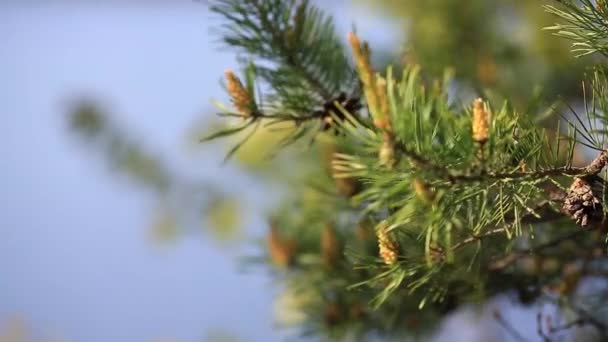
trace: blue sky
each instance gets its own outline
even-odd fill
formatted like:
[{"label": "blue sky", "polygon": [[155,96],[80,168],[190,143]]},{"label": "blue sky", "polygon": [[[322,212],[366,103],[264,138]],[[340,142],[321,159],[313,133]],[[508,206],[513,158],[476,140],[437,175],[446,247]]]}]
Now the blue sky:
[{"label": "blue sky", "polygon": [[[0,319],[20,315],[37,335],[58,334],[74,341],[127,341],[148,340],[156,336],[175,336],[185,340],[200,340],[209,329],[238,330],[237,336],[249,339],[273,336],[270,305],[272,293],[264,290],[270,281],[262,275],[237,274],[234,260],[203,238],[183,239],[167,248],[160,249],[147,241],[148,222],[154,202],[147,194],[114,177],[96,155],[92,155],[68,134],[65,112],[72,96],[83,94],[98,98],[111,108],[116,120],[150,142],[155,151],[177,162],[186,159],[181,152],[185,128],[208,107],[210,98],[221,96],[217,81],[222,70],[232,66],[234,57],[214,51],[208,29],[208,15],[201,4],[187,3],[180,6],[73,6],[66,3],[54,5],[18,6],[5,5],[0,12],[0,29],[3,45],[0,55],[0,110],[5,141],[0,150],[4,157],[1,180],[0,251]],[[218,158],[210,160],[206,173],[217,172]]]}]

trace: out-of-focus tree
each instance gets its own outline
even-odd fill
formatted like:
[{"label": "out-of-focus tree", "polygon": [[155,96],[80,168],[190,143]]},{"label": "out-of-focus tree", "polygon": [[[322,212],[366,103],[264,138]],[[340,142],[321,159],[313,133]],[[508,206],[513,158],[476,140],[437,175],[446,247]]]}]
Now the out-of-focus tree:
[{"label": "out-of-focus tree", "polygon": [[402,45],[403,63],[418,63],[426,70],[439,75],[448,66],[456,71],[456,77],[477,92],[501,97],[516,105],[522,106],[528,104],[535,91],[542,90],[542,99],[552,101],[558,96],[569,98],[580,97],[580,76],[588,63],[573,58],[569,55],[570,45],[567,41],[551,35],[540,29],[554,24],[554,18],[535,1],[519,0],[431,0],[427,1],[407,0],[372,1],[357,0],[361,3],[401,23],[406,38]]},{"label": "out-of-focus tree", "polygon": [[150,238],[156,242],[168,242],[188,234],[203,230],[216,241],[221,242],[233,241],[241,237],[242,220],[245,215],[236,194],[228,189],[205,179],[186,179],[173,170],[169,163],[143,143],[139,143],[131,137],[134,133],[125,130],[114,122],[111,115],[104,110],[102,105],[89,99],[79,99],[74,104],[69,117],[70,128],[87,146],[101,154],[111,168],[119,174],[123,175],[154,195],[158,202],[150,221]]}]

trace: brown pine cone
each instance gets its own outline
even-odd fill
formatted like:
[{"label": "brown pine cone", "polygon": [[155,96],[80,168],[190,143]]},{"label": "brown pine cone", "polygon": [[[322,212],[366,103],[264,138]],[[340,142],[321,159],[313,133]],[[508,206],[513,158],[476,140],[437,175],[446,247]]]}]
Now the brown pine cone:
[{"label": "brown pine cone", "polygon": [[587,227],[589,224],[601,222],[603,215],[603,208],[600,199],[603,191],[604,181],[601,177],[591,176],[590,177],[576,178],[570,187],[567,195],[564,201],[562,209],[572,217],[579,224],[583,227]]}]

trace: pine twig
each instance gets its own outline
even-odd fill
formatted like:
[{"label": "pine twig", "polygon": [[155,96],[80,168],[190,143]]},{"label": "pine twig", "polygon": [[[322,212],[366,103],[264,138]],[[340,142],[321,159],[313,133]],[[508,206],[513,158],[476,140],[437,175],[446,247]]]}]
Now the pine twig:
[{"label": "pine twig", "polygon": [[477,175],[455,174],[447,167],[439,165],[408,148],[403,144],[397,144],[398,150],[413,161],[419,167],[433,172],[446,179],[451,183],[484,181],[489,179],[512,180],[525,178],[538,179],[555,176],[584,176],[595,175],[601,171],[608,161],[608,151],[602,151],[587,167],[574,167],[566,166],[530,171],[504,172],[483,172]]},{"label": "pine twig", "polygon": [[536,316],[537,332],[540,338],[541,337],[544,342],[551,342],[551,339],[546,334],[544,331],[542,323],[542,312],[539,311]]},{"label": "pine twig", "polygon": [[587,230],[579,230],[581,229],[575,231],[542,244],[537,246],[532,247],[528,249],[518,251],[514,251],[509,253],[501,258],[491,263],[488,268],[492,271],[501,271],[505,269],[521,258],[527,255],[535,254],[543,250],[558,246],[561,242],[569,240],[588,232]]},{"label": "pine twig", "polygon": [[597,319],[591,314],[584,309],[579,307],[575,305],[570,301],[570,305],[571,309],[579,315],[582,320],[583,324],[588,324],[593,326],[597,329],[600,334],[604,338],[608,336],[608,326],[603,322]]},{"label": "pine twig", "polygon": [[259,16],[261,27],[272,35],[273,42],[275,43],[279,50],[277,54],[283,57],[285,64],[295,69],[300,71],[301,76],[310,84],[323,99],[327,101],[331,99],[331,92],[327,89],[314,77],[310,73],[306,72],[306,69],[301,65],[291,49],[287,48],[284,43],[283,37],[279,36],[278,31],[268,18],[261,2],[256,0],[244,0],[252,4],[257,11]]},{"label": "pine twig", "polygon": [[[543,202],[537,206],[537,208],[533,211],[537,213],[543,209],[544,214],[539,218],[532,214],[527,214],[520,219],[519,223],[530,224],[534,223],[549,222],[563,218],[562,214],[552,209],[549,202]],[[483,239],[498,234],[503,233],[511,229],[517,222],[512,222],[506,225],[489,230],[481,234],[474,235],[452,246],[452,250],[455,251],[464,247],[469,244]]]}]

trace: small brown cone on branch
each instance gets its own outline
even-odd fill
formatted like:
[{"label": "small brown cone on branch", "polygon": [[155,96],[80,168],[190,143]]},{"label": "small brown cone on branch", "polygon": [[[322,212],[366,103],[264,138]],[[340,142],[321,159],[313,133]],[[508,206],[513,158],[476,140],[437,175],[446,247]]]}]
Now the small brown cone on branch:
[{"label": "small brown cone on branch", "polygon": [[603,216],[603,208],[600,199],[603,192],[603,180],[597,176],[591,176],[587,177],[579,177],[575,178],[569,189],[563,204],[562,209],[574,219],[577,223],[583,227],[587,227],[591,224],[601,223]]},{"label": "small brown cone on branch", "polygon": [[379,253],[380,258],[388,265],[392,265],[397,262],[399,250],[397,245],[390,234],[387,230],[388,226],[387,226],[386,222],[382,222],[376,227],[376,232],[378,241]]},{"label": "small brown cone on branch", "polygon": [[334,265],[337,261],[340,255],[340,247],[338,238],[335,229],[332,224],[327,223],[321,232],[320,241],[321,248],[321,252],[324,263],[328,266]]},{"label": "small brown cone on branch", "polygon": [[282,267],[286,267],[291,265],[296,252],[296,244],[294,240],[286,238],[279,233],[278,229],[274,223],[272,223],[268,234],[266,239],[268,251],[270,257],[273,262],[278,266]]}]

